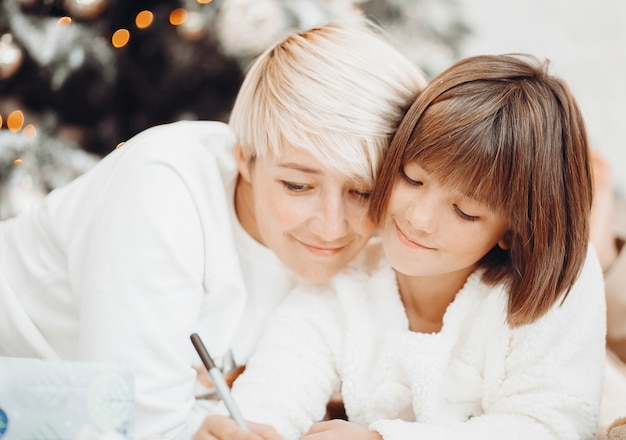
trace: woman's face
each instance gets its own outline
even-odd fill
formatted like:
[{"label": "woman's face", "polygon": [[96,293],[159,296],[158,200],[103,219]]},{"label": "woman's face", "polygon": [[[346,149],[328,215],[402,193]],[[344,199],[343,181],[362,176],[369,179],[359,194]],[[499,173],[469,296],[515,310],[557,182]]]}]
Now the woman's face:
[{"label": "woman's face", "polygon": [[290,145],[283,145],[281,157],[270,156],[257,159],[251,164],[238,157],[241,178],[237,192],[248,195],[244,204],[238,203],[238,216],[243,226],[255,239],[273,250],[282,261],[299,276],[307,280],[319,282],[328,280],[344,267],[365,245],[374,232],[375,226],[367,215],[371,185],[359,182],[319,162],[308,152]]},{"label": "woman's face", "polygon": [[458,277],[461,282],[476,268],[477,262],[497,244],[506,249],[506,244],[503,238],[507,227],[504,217],[478,202],[442,186],[428,173],[416,163],[406,165],[393,189],[383,221],[381,233],[386,254],[392,265],[398,272],[411,276],[435,276]]}]

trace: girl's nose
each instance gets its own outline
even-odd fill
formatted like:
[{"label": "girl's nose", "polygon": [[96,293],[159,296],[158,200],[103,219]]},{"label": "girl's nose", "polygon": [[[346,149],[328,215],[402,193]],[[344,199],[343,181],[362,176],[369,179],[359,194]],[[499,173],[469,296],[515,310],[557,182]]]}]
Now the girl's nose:
[{"label": "girl's nose", "polygon": [[423,195],[417,199],[406,210],[407,219],[409,223],[415,231],[419,231],[430,234],[436,232],[439,222],[440,215],[439,212],[439,206],[434,198],[427,195]]}]

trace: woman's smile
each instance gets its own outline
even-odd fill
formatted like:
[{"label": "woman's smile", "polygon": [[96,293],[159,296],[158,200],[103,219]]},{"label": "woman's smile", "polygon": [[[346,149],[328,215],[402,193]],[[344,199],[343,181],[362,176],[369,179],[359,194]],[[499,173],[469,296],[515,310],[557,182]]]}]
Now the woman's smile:
[{"label": "woman's smile", "polygon": [[334,245],[311,243],[298,239],[295,240],[302,245],[307,251],[316,256],[325,257],[331,257],[336,255],[340,253],[347,245]]}]

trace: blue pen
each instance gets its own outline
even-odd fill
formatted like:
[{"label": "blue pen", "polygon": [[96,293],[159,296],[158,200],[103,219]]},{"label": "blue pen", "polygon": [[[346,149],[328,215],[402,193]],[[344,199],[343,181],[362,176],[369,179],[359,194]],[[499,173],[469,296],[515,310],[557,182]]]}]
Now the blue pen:
[{"label": "blue pen", "polygon": [[200,357],[200,358],[207,369],[208,373],[212,380],[216,390],[230,414],[230,416],[234,419],[238,426],[247,431],[250,430],[239,409],[235,403],[229,388],[221,372],[216,366],[198,334],[195,333],[190,336],[191,341]]}]

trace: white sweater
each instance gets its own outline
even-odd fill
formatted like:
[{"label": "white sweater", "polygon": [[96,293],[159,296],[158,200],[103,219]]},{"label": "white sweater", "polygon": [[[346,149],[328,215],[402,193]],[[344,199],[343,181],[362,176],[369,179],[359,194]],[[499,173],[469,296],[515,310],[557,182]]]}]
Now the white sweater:
[{"label": "white sweater", "polygon": [[120,362],[131,366],[135,373],[135,439],[160,434],[167,438],[189,439],[206,414],[194,399],[195,373],[191,363],[200,363],[188,336],[196,330],[217,360],[231,348],[238,362],[246,362],[271,311],[294,285],[293,277],[271,251],[257,243],[243,231],[234,214],[234,192],[237,170],[232,150],[233,140],[228,126],[217,122],[181,122],[152,128],[132,138],[81,177],[49,194],[39,206],[17,217],[0,223],[0,356],[52,359]]},{"label": "white sweater", "polygon": [[605,321],[605,309],[602,274],[594,252],[590,251],[581,275],[562,306],[557,305],[535,323],[514,329],[505,324],[507,296],[502,287],[491,287],[481,282],[478,272],[471,276],[446,311],[442,331],[436,334],[422,334],[409,331],[407,318],[400,299],[393,270],[384,259],[380,246],[374,242],[351,266],[336,278],[331,286],[304,286],[288,296],[273,318],[273,322],[242,376],[235,382],[234,397],[247,419],[273,425],[288,439],[297,439],[314,422],[323,418],[326,404],[332,392],[340,386],[349,420],[377,431],[387,440],[558,439],[564,440],[591,439],[595,430],[603,380]]}]

